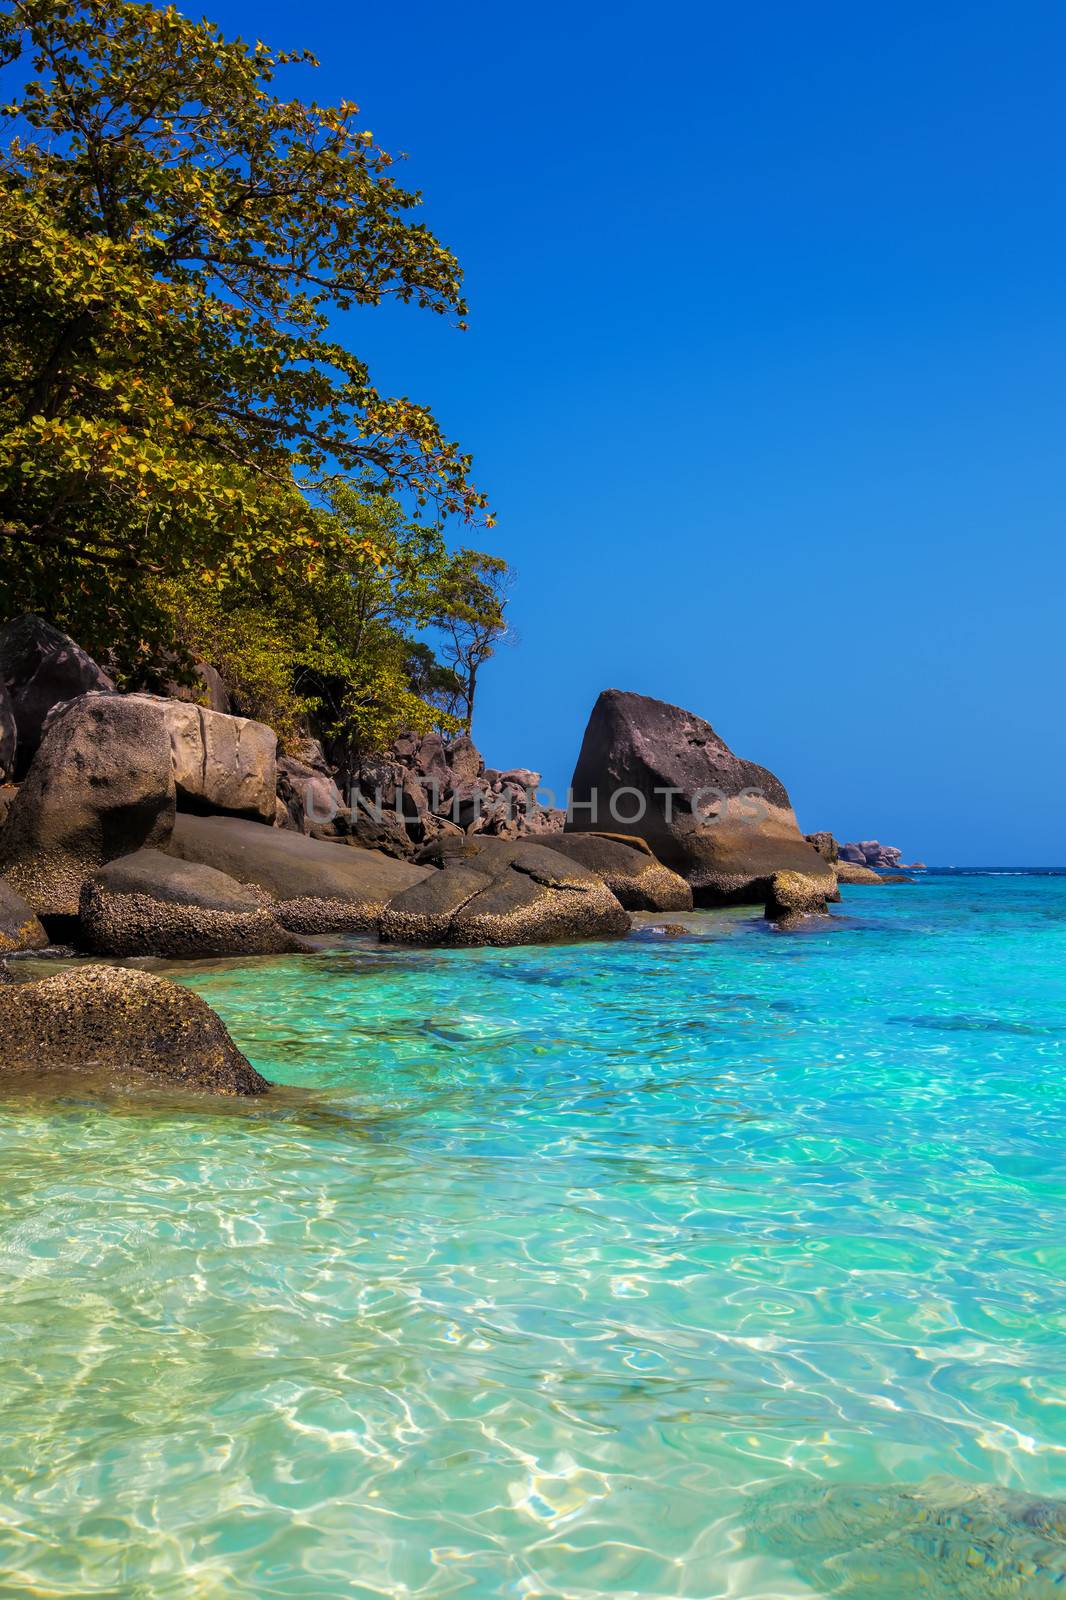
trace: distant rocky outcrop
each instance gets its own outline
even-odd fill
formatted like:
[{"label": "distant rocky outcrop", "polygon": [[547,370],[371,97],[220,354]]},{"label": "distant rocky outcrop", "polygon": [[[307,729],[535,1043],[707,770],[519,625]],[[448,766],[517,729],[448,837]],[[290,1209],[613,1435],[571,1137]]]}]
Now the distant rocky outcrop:
[{"label": "distant rocky outcrop", "polygon": [[841,844],[839,848],[840,859],[864,866],[876,871],[895,871],[899,869],[903,853],[899,848],[880,844],[876,839],[866,841]]},{"label": "distant rocky outcrop", "polygon": [[220,1018],[197,995],[160,977],[140,971],[95,965],[84,965],[35,982],[6,984],[0,987],[0,1079],[45,1083],[57,1076],[89,1077],[98,1087],[123,1089],[140,1086],[188,1089],[231,1096],[259,1095],[271,1087],[235,1046]]},{"label": "distant rocky outcrop", "polygon": [[644,696],[612,689],[601,694],[591,714],[573,780],[574,816],[567,824],[567,833],[606,830],[643,837],[661,861],[688,881],[697,905],[736,903],[767,904],[775,872],[790,870],[823,880],[828,894],[836,887],[830,867],[800,833],[786,790],[772,772],[736,757],[705,720],[680,708]]},{"label": "distant rocky outcrop", "polygon": [[422,736],[412,733],[399,736],[383,760],[366,764],[356,775],[355,788],[367,809],[400,821],[412,844],[418,847],[450,835],[484,833],[495,838],[516,839],[562,831],[563,812],[544,809],[535,799],[542,775],[529,769],[490,770],[468,734],[447,741],[433,731]]}]

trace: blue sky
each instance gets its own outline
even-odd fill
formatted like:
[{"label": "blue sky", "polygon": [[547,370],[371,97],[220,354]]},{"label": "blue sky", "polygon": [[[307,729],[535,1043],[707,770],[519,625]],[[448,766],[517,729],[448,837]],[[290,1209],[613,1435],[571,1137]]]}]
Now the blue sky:
[{"label": "blue sky", "polygon": [[474,458],[500,520],[486,542],[518,569],[512,611],[520,641],[486,669],[474,734],[491,764],[534,766],[565,789],[596,692],[611,685],[667,698],[707,717],[738,753],[772,767],[789,787],[803,827],[897,842],[908,856],[940,863],[1063,864],[1066,455],[1066,170],[1061,86],[1066,10],[1056,3],[734,4],[480,4],[371,6],[208,0],[224,29],[319,53],[316,99],[354,98],[383,146],[410,154],[403,180],[426,191],[425,218],[463,261],[472,314],[466,335],[412,309],[359,313],[341,329],[384,387],[428,402]]}]

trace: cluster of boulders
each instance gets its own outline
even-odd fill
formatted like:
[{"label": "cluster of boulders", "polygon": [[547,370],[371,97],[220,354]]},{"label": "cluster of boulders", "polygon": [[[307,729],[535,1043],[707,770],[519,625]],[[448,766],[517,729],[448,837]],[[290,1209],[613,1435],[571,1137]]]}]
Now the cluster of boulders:
[{"label": "cluster of boulders", "polygon": [[[838,882],[850,885],[877,884],[912,881],[898,870],[902,853],[898,848],[880,845],[877,841],[867,841],[861,844],[840,844],[830,832],[807,834],[808,841],[832,865]],[[925,863],[914,863],[914,870],[925,870]]]},{"label": "cluster of boulders", "polygon": [[877,840],[843,843],[839,847],[840,858],[844,861],[866,866],[875,871],[898,871],[902,860],[902,852],[899,848],[880,844]]},{"label": "cluster of boulders", "polygon": [[[24,616],[0,631],[0,952],[40,949],[51,939],[106,957],[192,958],[299,953],[312,936],[362,932],[401,944],[499,945],[610,937],[629,932],[632,912],[676,912],[707,905],[752,904],[783,928],[825,911],[850,871],[882,879],[826,834],[802,836],[786,791],[772,772],[735,756],[707,722],[675,706],[612,689],[599,696],[585,733],[566,814],[539,805],[537,772],[489,770],[470,739],[408,734],[344,785],[312,738],[280,755],[272,729],[233,713],[217,675],[202,667],[197,699],[184,687],[168,695],[126,694],[71,640],[38,618]],[[152,990],[123,988],[125,977],[96,966],[74,987],[34,985],[36,1001],[9,985],[0,991],[0,1045],[13,1063],[32,1056],[31,1001],[47,1008],[38,1042],[73,1065],[91,1065],[92,1052],[152,1058],[180,1036],[199,1040],[202,1020],[171,1000],[155,1046],[145,1042]],[[242,1057],[219,1047],[203,1080],[242,1094],[265,1087]],[[91,1037],[82,1054],[62,1044],[68,1017],[93,994]],[[110,1008],[128,1030],[128,1046],[117,1045],[101,1020]]]},{"label": "cluster of boulders", "polygon": [[529,769],[490,770],[468,734],[446,741],[437,732],[402,734],[382,758],[363,763],[340,785],[318,741],[307,738],[297,750],[278,758],[279,823],[320,838],[348,837],[399,858],[413,858],[419,849],[442,838],[480,834],[514,840],[562,831],[564,812],[543,806],[537,799],[542,775]]}]

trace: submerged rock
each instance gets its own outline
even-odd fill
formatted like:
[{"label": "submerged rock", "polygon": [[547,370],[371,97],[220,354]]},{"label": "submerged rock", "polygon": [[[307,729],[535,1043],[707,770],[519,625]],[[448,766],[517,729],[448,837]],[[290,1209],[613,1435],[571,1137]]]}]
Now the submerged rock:
[{"label": "submerged rock", "polygon": [[920,1595],[926,1600],[1050,1600],[1066,1588],[1066,1501],[939,1477],[917,1485],[785,1484],[754,1498],[749,1509],[749,1536],[754,1547],[788,1562],[798,1576],[818,1595],[846,1595],[858,1600],[891,1600]]},{"label": "submerged rock", "polygon": [[644,696],[612,689],[602,692],[591,714],[573,779],[574,816],[567,824],[567,833],[610,831],[643,837],[660,860],[687,880],[697,905],[733,903],[766,904],[774,872],[787,870],[825,879],[827,894],[834,886],[830,867],[800,833],[788,796],[781,782],[766,769],[736,757],[706,721],[680,708]]},{"label": "submerged rock", "polygon": [[198,996],[158,976],[141,971],[86,964],[34,982],[5,984],[0,990],[0,1077],[45,1080],[56,1074],[88,1075],[103,1088],[142,1084],[185,1088],[233,1096],[263,1094],[270,1086],[235,1046],[220,1018]]},{"label": "submerged rock", "polygon": [[241,884],[257,886],[273,899],[272,914],[284,928],[301,935],[374,930],[384,909],[394,896],[430,875],[428,868],[337,842],[324,842],[290,831],[230,817],[179,815],[165,848],[167,855],[212,867]]},{"label": "submerged rock", "polygon": [[0,871],[40,917],[76,917],[83,882],[106,862],[165,840],[173,824],[175,801],[170,746],[164,722],[135,697],[88,694],[54,713],[29,771],[10,808],[0,839]]},{"label": "submerged rock", "polygon": [[233,955],[255,956],[295,952],[303,948],[302,942],[278,924],[262,891],[254,891],[215,869],[146,849],[108,864],[83,885],[80,904],[81,935],[87,947],[96,953],[117,956],[156,956],[195,959]]}]

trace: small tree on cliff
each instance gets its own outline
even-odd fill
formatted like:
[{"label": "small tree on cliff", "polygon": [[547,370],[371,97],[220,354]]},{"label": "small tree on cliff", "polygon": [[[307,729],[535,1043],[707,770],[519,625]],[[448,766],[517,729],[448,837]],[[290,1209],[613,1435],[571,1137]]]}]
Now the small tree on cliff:
[{"label": "small tree on cliff", "polygon": [[134,0],[0,0],[0,65],[29,64],[32,75],[5,110],[13,132],[0,163],[0,604],[46,610],[93,647],[163,638],[170,621],[156,599],[170,580],[216,588],[271,570],[298,570],[307,584],[350,560],[329,541],[350,538],[336,521],[324,526],[305,496],[321,473],[373,474],[380,487],[402,489],[440,513],[476,514],[484,502],[469,481],[469,462],[422,404],[380,395],[362,361],[329,335],[328,313],[397,299],[460,322],[465,312],[458,262],[413,215],[420,197],[398,185],[351,102],[328,109],[278,97],[273,83],[284,68],[313,58],[223,39],[215,26]]},{"label": "small tree on cliff", "polygon": [[457,688],[449,700],[448,708],[470,731],[479,672],[484,663],[513,636],[505,615],[510,571],[502,559],[464,548],[452,560],[439,586],[440,609],[434,621],[443,642],[439,648],[441,661],[454,677]]}]

